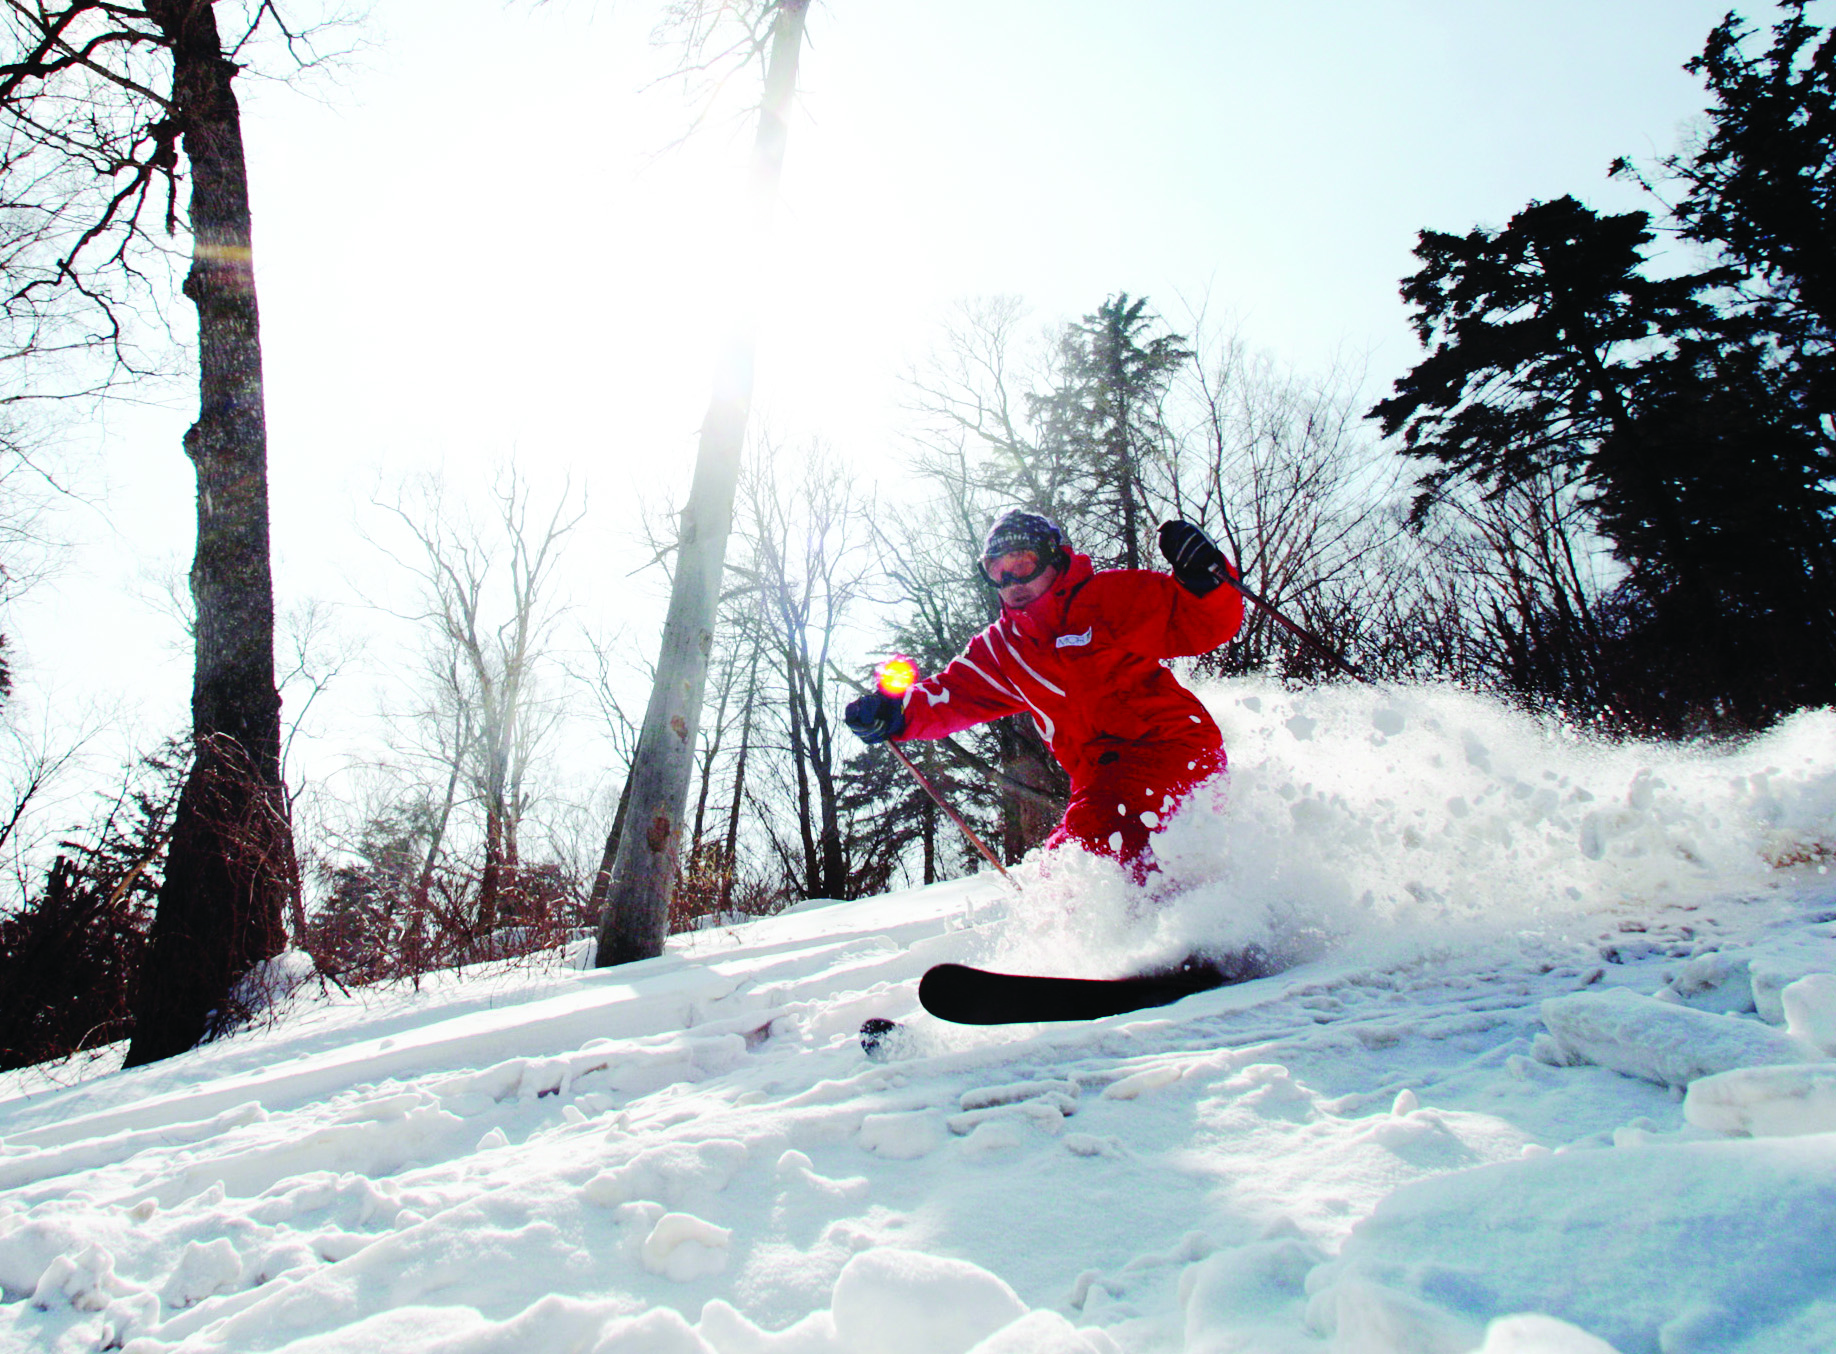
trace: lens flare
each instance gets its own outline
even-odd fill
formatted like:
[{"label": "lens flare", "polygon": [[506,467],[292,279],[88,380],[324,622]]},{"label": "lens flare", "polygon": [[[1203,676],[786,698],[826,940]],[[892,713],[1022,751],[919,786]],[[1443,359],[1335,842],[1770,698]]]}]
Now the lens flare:
[{"label": "lens flare", "polygon": [[912,660],[902,654],[896,654],[875,668],[876,687],[880,693],[889,697],[902,697],[918,680],[918,671]]}]

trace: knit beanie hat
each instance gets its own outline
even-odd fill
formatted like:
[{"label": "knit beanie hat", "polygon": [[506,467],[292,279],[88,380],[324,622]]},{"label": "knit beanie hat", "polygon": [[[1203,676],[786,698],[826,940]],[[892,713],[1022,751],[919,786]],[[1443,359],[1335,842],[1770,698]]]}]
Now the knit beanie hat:
[{"label": "knit beanie hat", "polygon": [[1011,551],[1030,549],[1038,551],[1043,560],[1054,563],[1062,559],[1068,549],[1064,534],[1055,522],[1041,515],[1014,508],[1003,514],[988,531],[981,558],[992,559]]}]

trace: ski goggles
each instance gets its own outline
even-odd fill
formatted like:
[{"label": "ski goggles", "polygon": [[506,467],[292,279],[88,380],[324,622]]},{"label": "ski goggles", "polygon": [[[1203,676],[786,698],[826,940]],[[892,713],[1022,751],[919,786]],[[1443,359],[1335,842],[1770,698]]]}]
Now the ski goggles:
[{"label": "ski goggles", "polygon": [[981,567],[984,576],[996,589],[1031,582],[1052,566],[1052,558],[1035,549],[1019,549],[982,559]]}]

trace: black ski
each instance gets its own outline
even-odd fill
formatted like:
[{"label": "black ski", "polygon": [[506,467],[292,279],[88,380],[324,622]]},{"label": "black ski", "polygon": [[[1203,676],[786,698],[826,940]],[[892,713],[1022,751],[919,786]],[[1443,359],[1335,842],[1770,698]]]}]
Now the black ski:
[{"label": "black ski", "polygon": [[1262,953],[1252,951],[1219,959],[1195,956],[1175,967],[1128,977],[1097,979],[999,973],[956,964],[941,964],[928,970],[919,984],[919,999],[925,1010],[941,1019],[955,1023],[982,1025],[1087,1020],[1168,1004],[1195,993],[1264,976],[1272,971]]}]

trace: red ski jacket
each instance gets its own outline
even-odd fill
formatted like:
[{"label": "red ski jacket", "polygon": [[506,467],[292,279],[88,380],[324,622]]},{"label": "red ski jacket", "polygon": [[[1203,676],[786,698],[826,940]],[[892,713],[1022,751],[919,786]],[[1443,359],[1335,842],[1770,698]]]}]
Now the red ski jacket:
[{"label": "red ski jacket", "polygon": [[1145,570],[1094,570],[1088,556],[1076,553],[1052,589],[1023,610],[1007,609],[943,670],[915,685],[904,699],[905,726],[899,740],[939,737],[1010,714],[1029,712],[1075,787],[1086,782],[1101,757],[1119,743],[1151,743],[1185,751],[1209,751],[1221,747],[1221,734],[1200,701],[1163,666],[1162,659],[1207,652],[1232,638],[1244,617],[1240,594],[1224,585],[1200,599],[1167,575]]}]

